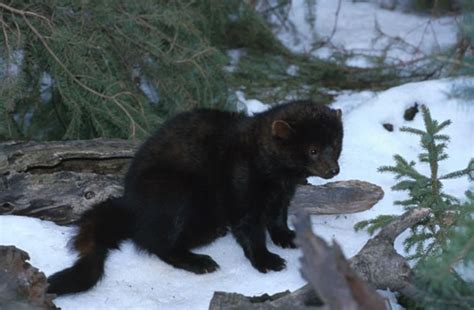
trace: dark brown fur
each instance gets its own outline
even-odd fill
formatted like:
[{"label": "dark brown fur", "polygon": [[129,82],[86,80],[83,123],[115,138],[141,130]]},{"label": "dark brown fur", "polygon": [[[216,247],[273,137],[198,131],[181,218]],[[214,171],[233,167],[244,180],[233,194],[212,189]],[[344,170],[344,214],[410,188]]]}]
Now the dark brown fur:
[{"label": "dark brown fur", "polygon": [[268,251],[265,238],[266,229],[275,244],[285,248],[293,248],[294,233],[287,227],[287,207],[301,178],[313,175],[329,179],[339,172],[338,160],[341,150],[343,133],[340,112],[308,101],[298,101],[279,106],[253,117],[248,117],[242,114],[208,110],[199,110],[181,114],[170,120],[143,144],[133,160],[126,177],[124,197],[109,200],[86,212],[81,220],[79,231],[73,244],[80,254],[79,259],[73,266],[50,277],[50,292],[61,294],[82,291],[91,287],[101,278],[108,249],[117,248],[122,240],[129,238],[141,248],[156,255],[169,264],[198,274],[215,271],[219,266],[211,257],[190,252],[192,248],[209,243],[230,230],[253,266],[261,272],[276,271],[285,268],[285,261],[277,255]]}]

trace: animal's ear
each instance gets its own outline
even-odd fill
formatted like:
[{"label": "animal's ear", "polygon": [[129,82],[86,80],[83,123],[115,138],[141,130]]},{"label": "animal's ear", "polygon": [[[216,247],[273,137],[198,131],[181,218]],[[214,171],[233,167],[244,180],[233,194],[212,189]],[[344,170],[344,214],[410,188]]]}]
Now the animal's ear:
[{"label": "animal's ear", "polygon": [[342,110],[341,109],[337,109],[335,110],[337,118],[340,120],[342,116]]},{"label": "animal's ear", "polygon": [[282,120],[277,120],[272,123],[272,135],[275,137],[282,139],[288,139],[291,135],[293,131],[293,130],[290,125],[286,122]]}]

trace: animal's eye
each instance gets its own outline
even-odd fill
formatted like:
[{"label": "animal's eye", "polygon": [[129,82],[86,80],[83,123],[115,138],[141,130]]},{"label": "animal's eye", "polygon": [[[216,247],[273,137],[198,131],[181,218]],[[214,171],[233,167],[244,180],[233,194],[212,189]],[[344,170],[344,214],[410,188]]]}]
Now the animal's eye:
[{"label": "animal's eye", "polygon": [[319,154],[318,153],[318,150],[316,148],[312,148],[309,150],[309,154],[314,156],[315,155]]}]

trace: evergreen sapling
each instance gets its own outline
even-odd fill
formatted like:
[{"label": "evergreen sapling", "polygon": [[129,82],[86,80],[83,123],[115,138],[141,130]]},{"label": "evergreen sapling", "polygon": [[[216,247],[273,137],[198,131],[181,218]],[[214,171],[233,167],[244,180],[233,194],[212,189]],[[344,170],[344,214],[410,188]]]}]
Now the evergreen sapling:
[{"label": "evergreen sapling", "polygon": [[[422,150],[418,157],[419,162],[428,164],[430,168],[430,175],[423,175],[417,170],[415,161],[408,161],[397,153],[394,157],[395,165],[391,166],[381,166],[378,171],[393,173],[398,182],[391,188],[396,191],[408,191],[408,199],[395,201],[395,205],[402,205],[406,211],[416,208],[427,208],[431,209],[431,215],[421,222],[412,227],[410,236],[404,242],[405,250],[408,252],[414,249],[414,253],[407,258],[411,259],[420,258],[430,255],[442,254],[442,248],[446,248],[448,240],[448,232],[460,217],[464,216],[467,210],[458,199],[444,192],[442,181],[444,180],[462,177],[468,175],[474,171],[474,162],[472,158],[467,168],[442,175],[439,175],[439,163],[448,158],[446,150],[449,139],[447,135],[440,133],[443,129],[450,125],[451,121],[447,120],[440,123],[432,118],[426,105],[421,107],[425,126],[425,130],[406,127],[402,127],[400,131],[418,135],[420,139]],[[393,215],[382,215],[374,219],[357,223],[354,228],[358,230],[366,228],[371,234],[397,217]]]},{"label": "evergreen sapling", "polygon": [[[474,159],[470,160],[467,168],[439,176],[439,163],[448,158],[446,151],[449,136],[439,133],[450,124],[449,120],[439,123],[431,118],[430,112],[426,106],[421,107],[425,126],[425,130],[403,127],[402,131],[420,136],[422,150],[417,160],[430,166],[430,176],[423,175],[416,169],[414,160],[409,162],[398,154],[394,156],[395,166],[381,166],[378,171],[393,173],[397,182],[391,189],[398,191],[408,191],[408,198],[394,203],[403,206],[406,211],[416,208],[427,208],[431,209],[431,214],[423,220],[412,227],[410,235],[404,242],[405,251],[413,253],[406,258],[415,260],[413,281],[419,293],[416,301],[409,301],[404,306],[410,309],[414,308],[445,309],[474,309],[474,283],[468,281],[470,271],[474,265],[474,193],[466,191],[466,199],[463,203],[458,199],[444,192],[442,181],[467,176],[472,181],[474,177]],[[398,216],[391,215],[382,215],[372,220],[362,221],[355,225],[356,230],[367,228],[370,234],[389,223]]]}]

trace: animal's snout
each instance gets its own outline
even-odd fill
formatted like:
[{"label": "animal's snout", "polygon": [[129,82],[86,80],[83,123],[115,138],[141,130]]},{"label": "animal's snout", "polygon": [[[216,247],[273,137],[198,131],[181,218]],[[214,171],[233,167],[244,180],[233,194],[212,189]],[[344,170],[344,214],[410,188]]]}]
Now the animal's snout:
[{"label": "animal's snout", "polygon": [[332,177],[336,176],[339,172],[339,170],[340,172],[339,167],[334,167],[327,171],[328,176]]}]

